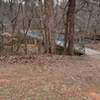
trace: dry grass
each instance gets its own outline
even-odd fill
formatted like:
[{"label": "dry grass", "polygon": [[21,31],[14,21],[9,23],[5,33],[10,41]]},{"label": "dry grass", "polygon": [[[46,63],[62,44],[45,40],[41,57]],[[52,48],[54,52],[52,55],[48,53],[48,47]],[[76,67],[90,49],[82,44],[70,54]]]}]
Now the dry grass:
[{"label": "dry grass", "polygon": [[[74,57],[56,56],[51,56],[44,55],[39,56],[34,56],[30,61],[30,57],[28,58],[20,58],[20,60],[16,62],[16,60],[13,64],[9,62],[16,58],[13,57],[8,63],[7,60],[7,59],[11,59],[7,57],[5,61],[2,60],[0,63],[0,100],[100,100],[99,97],[100,97],[99,92],[100,94],[100,63],[99,59],[96,59],[88,57]],[[26,62],[22,62],[26,60],[25,59],[28,61]],[[32,60],[33,58],[33,62]]]}]

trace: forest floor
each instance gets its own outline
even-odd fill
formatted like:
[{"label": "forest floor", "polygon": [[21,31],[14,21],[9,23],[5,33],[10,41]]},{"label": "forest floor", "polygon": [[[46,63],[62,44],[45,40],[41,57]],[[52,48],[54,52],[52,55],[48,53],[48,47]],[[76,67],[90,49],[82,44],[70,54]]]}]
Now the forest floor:
[{"label": "forest floor", "polygon": [[72,57],[66,56],[61,56],[53,55],[55,56],[49,55],[36,55],[32,56],[14,56],[4,57],[0,57],[0,100],[100,100],[100,59],[93,58],[88,56],[82,56],[78,57],[76,56]]},{"label": "forest floor", "polygon": [[92,49],[99,50],[100,52],[100,41],[95,41],[97,42],[92,42],[86,45],[88,47]]}]

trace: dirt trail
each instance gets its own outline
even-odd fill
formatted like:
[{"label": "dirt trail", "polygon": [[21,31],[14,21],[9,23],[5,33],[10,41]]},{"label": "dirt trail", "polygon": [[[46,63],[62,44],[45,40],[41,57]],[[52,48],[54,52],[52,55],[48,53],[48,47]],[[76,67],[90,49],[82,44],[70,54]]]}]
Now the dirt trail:
[{"label": "dirt trail", "polygon": [[93,49],[89,48],[85,48],[85,51],[86,55],[92,55],[90,56],[95,55],[100,55],[100,51]]},{"label": "dirt trail", "polygon": [[100,51],[93,49],[89,48],[85,48],[85,54],[94,58],[99,59],[100,59]]}]

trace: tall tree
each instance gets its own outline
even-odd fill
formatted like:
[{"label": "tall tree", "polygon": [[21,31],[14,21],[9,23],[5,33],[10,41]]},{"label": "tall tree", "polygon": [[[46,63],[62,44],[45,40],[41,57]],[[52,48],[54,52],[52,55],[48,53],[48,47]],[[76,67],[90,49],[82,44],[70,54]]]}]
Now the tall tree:
[{"label": "tall tree", "polygon": [[[76,0],[69,0],[68,3],[69,1],[67,15],[66,14],[67,17],[66,27],[65,31],[66,29],[65,36],[65,53],[67,51],[68,56],[69,55],[73,55],[74,53],[74,35],[75,33],[74,28],[75,14]],[[68,44],[67,45],[67,43],[68,43]]]},{"label": "tall tree", "polygon": [[52,32],[51,28],[52,26],[51,27],[52,23],[53,9],[53,0],[44,0],[44,8],[45,20],[44,27],[45,33],[46,47],[47,48],[46,52],[48,53],[52,53]]}]

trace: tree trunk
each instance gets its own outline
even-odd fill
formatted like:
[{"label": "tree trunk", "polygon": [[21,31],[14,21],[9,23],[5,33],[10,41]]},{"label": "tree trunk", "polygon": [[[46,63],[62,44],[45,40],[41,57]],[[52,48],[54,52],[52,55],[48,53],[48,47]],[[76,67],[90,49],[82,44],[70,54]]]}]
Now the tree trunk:
[{"label": "tree trunk", "polygon": [[[74,34],[75,32],[74,27],[75,13],[76,0],[69,0],[69,4],[67,14],[67,20],[66,27],[65,31],[66,29],[65,38],[65,53],[67,51],[68,56],[69,55],[73,55],[74,53]],[[67,44],[68,42],[68,46]],[[67,45],[67,46],[66,47],[66,45]]]},{"label": "tree trunk", "polygon": [[53,15],[53,0],[44,0],[44,8],[45,20],[44,25],[45,37],[46,49],[46,53],[52,53],[52,34],[50,26],[51,27],[50,25],[51,19]]}]

